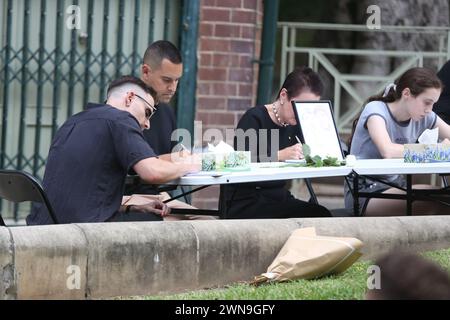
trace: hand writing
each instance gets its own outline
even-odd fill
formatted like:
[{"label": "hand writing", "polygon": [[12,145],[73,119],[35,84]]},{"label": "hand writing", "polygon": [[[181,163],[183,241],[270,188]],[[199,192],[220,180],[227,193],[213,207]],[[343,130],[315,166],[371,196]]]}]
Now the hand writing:
[{"label": "hand writing", "polygon": [[278,159],[279,161],[292,160],[296,160],[304,158],[301,144],[296,144],[294,145],[286,148],[279,151],[278,152]]}]

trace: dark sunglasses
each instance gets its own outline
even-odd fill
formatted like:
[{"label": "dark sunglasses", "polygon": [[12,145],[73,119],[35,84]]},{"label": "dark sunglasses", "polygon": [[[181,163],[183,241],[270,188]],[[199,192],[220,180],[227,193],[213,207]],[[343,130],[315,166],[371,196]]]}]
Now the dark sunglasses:
[{"label": "dark sunglasses", "polygon": [[136,94],[134,95],[139,98],[143,101],[144,101],[147,106],[145,109],[145,116],[149,121],[153,115],[156,111],[156,108],[150,104],[147,100]]}]

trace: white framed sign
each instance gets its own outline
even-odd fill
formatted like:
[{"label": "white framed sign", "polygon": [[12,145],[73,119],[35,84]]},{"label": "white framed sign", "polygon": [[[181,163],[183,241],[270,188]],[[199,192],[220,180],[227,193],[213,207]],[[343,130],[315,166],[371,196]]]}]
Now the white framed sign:
[{"label": "white framed sign", "polygon": [[317,101],[292,101],[292,105],[296,116],[297,122],[303,135],[304,142],[311,148],[311,156],[318,155],[323,158],[329,157],[334,157],[341,161],[343,160],[343,155],[339,138],[333,116],[331,102],[323,100]]}]

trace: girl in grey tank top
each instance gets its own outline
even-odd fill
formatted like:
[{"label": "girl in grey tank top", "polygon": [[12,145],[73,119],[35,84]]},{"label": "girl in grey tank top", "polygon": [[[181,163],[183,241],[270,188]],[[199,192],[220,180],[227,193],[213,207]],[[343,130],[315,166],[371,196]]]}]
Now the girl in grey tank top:
[{"label": "girl in grey tank top", "polygon": [[[419,136],[427,129],[439,127],[440,139],[450,138],[450,127],[435,114],[432,110],[433,105],[439,97],[442,86],[441,82],[432,71],[424,68],[412,68],[404,73],[394,84],[389,85],[383,94],[369,98],[354,128],[350,149],[350,153],[361,159],[403,158],[403,144],[416,143]],[[361,197],[360,202],[361,213],[368,215],[400,215],[406,210],[398,211],[398,200],[380,199],[369,200]],[[392,187],[364,177],[359,183],[361,192],[384,192]],[[376,176],[381,180],[404,188],[406,184],[404,177],[399,175],[387,175],[385,176]],[[345,203],[347,208],[353,208],[353,196],[345,184]],[[394,202],[396,206],[390,206]]]}]

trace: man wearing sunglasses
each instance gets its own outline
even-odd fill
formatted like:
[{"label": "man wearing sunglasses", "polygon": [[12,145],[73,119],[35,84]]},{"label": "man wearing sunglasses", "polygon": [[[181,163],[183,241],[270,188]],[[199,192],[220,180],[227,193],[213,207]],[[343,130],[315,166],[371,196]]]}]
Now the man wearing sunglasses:
[{"label": "man wearing sunglasses", "polygon": [[[149,124],[150,124],[150,120],[156,111],[156,109],[154,105],[150,104],[146,99],[142,97],[137,94],[134,94],[135,96],[136,97],[143,101],[145,105],[145,117],[148,123]],[[146,127],[142,129],[148,129],[148,127]]]},{"label": "man wearing sunglasses", "polygon": [[[161,221],[170,211],[166,205],[156,199],[143,205],[121,206],[123,191],[126,177],[129,171],[133,170],[145,181],[156,184],[164,183],[200,169],[200,163],[189,161],[175,163],[159,159],[144,138],[142,132],[150,127],[150,119],[155,112],[154,101],[155,92],[139,79],[131,76],[124,76],[111,83],[108,89],[108,98],[105,104],[88,104],[86,110],[74,115],[67,120],[56,133],[51,145],[44,175],[43,186],[60,223],[107,222],[105,221]],[[27,223],[33,225],[51,223],[45,207],[35,203],[31,213],[27,218]]]}]

